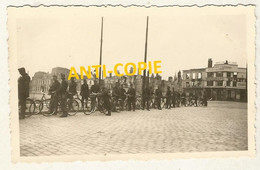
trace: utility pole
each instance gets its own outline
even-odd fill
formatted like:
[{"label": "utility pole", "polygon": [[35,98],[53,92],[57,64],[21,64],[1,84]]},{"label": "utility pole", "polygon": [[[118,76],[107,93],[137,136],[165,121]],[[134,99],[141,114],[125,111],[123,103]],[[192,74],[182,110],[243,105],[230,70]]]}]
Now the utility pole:
[{"label": "utility pole", "polygon": [[[148,34],[148,30],[149,16],[147,16],[146,30],[146,34],[145,47],[144,61],[146,64],[147,60],[147,48]],[[143,77],[142,88],[142,92],[143,92],[146,85],[146,68],[143,72]],[[148,73],[148,77],[149,79],[149,75]]]},{"label": "utility pole", "polygon": [[[100,60],[99,65],[102,66],[102,52],[103,38],[103,18],[102,16],[101,25],[101,34],[100,49]],[[102,71],[100,66],[99,71],[99,87],[101,84],[101,75],[102,75],[101,71]]]}]

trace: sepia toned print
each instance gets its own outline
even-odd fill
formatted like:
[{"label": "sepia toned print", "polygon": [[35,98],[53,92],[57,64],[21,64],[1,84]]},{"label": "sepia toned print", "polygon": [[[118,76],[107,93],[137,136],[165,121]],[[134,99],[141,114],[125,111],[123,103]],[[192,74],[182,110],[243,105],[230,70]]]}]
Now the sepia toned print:
[{"label": "sepia toned print", "polygon": [[220,7],[209,6],[205,7],[153,7],[149,8],[133,7],[124,8],[120,7],[36,7],[8,8],[9,53],[10,81],[11,90],[10,94],[13,161],[56,161],[138,159],[162,159],[235,156],[254,156],[255,152],[254,130],[255,108],[255,87],[254,82],[255,76],[254,57],[255,19],[253,6]]}]

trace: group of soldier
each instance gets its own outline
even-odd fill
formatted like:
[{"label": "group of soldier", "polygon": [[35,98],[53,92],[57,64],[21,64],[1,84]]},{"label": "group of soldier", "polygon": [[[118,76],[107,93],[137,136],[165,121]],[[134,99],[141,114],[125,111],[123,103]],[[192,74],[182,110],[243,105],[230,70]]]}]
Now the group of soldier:
[{"label": "group of soldier", "polygon": [[[101,88],[96,79],[90,89],[86,81],[84,78],[80,91],[82,105],[86,101],[90,98],[91,102],[91,113],[97,105],[97,95],[91,95],[94,94],[101,94],[98,96],[102,97],[104,108],[109,112],[106,115],[110,116],[113,109],[111,106],[110,97],[112,96],[114,101],[120,105],[122,105],[127,97],[127,107],[129,111],[131,110],[135,111],[136,107],[136,91],[131,83],[127,91],[117,82],[113,88],[111,94],[109,91],[104,85]],[[60,75],[61,79],[61,82],[59,82],[56,75],[53,75],[52,82],[49,89],[49,93],[51,97],[49,112],[57,115],[58,104],[60,100],[60,106],[62,113],[61,117],[67,117],[68,115],[66,108],[66,103],[68,98],[72,99],[77,93],[77,84],[72,77],[69,84],[65,78],[65,75],[61,73]],[[149,110],[151,98],[154,96],[157,109],[161,110],[161,99],[164,97],[166,98],[166,106],[165,108],[169,109],[172,107],[176,107],[176,101],[186,100],[186,92],[180,93],[179,91],[175,91],[174,88],[167,87],[166,95],[164,96],[159,86],[154,92],[152,87],[146,86],[143,90],[142,95],[141,104],[143,111],[145,108]],[[19,103],[21,106],[20,118],[23,119],[24,117],[26,106],[26,98],[29,97],[29,88],[30,78],[28,74],[26,73],[24,67],[19,69],[21,76],[18,80],[18,91]],[[197,92],[194,93],[196,94],[190,93],[189,99],[194,98],[197,106],[197,101],[200,95],[202,95]],[[204,96],[205,102],[205,107],[207,104],[207,100]]]}]

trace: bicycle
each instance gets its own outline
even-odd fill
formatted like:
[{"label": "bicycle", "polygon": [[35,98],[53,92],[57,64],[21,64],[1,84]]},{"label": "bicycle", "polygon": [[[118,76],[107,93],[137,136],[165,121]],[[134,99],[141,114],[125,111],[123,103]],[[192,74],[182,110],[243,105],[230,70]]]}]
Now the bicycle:
[{"label": "bicycle", "polygon": [[197,102],[198,106],[204,106],[205,104],[203,100],[204,99],[200,97]]},{"label": "bicycle", "polygon": [[187,107],[188,105],[187,106],[187,101],[185,97],[181,97],[179,106],[182,106]]},{"label": "bicycle", "polygon": [[[79,110],[79,105],[77,101],[73,98],[69,98],[71,97],[67,98],[66,99],[65,104],[66,108],[65,106],[65,111],[67,112],[69,116],[74,116]],[[59,97],[59,100],[56,107],[52,113],[43,113],[44,116],[49,116],[57,114],[59,116],[60,116],[62,112],[61,105],[61,97]]]},{"label": "bicycle", "polygon": [[187,100],[187,106],[196,106],[194,107],[198,106],[198,100],[196,104],[196,100],[194,98],[190,98],[192,99]]},{"label": "bicycle", "polygon": [[[26,119],[27,118],[31,116],[31,115],[35,113],[35,103],[32,99],[28,98],[26,98],[26,107],[24,115]],[[20,102],[18,106],[19,116],[21,113],[21,107]]]},{"label": "bicycle", "polygon": [[135,101],[136,105],[135,103],[136,106],[135,109],[138,110],[140,110],[142,107],[142,99],[141,95],[140,95],[136,97]]},{"label": "bicycle", "polygon": [[[50,103],[51,99],[49,97],[48,100],[45,96],[47,95],[42,91],[41,90],[42,96],[40,100],[35,100],[36,110],[37,108],[36,114],[38,114],[42,113],[42,111],[48,112],[50,107]],[[44,109],[45,108],[47,109]]]},{"label": "bicycle", "polygon": [[84,111],[82,112],[86,115],[89,115],[89,113],[91,110],[91,101],[88,99],[83,101],[82,98],[80,98],[78,94],[77,92],[75,100],[78,102],[80,110],[79,108],[79,111]]},{"label": "bicycle", "polygon": [[121,99],[120,99],[115,96],[113,96],[111,100],[111,104],[112,108],[111,110],[119,113],[121,111],[120,102]]}]

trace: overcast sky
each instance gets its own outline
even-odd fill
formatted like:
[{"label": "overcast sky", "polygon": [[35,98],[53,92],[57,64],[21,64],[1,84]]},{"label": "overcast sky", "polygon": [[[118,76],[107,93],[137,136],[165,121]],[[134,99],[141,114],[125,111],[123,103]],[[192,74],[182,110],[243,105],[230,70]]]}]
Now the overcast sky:
[{"label": "overcast sky", "polygon": [[104,16],[103,59],[103,63],[111,70],[116,63],[138,62],[143,60],[144,56],[145,38],[146,16],[149,15],[148,50],[147,56],[149,61],[162,60],[162,76],[165,78],[172,76],[179,70],[206,67],[208,58],[212,58],[214,63],[218,61],[223,61],[227,60],[237,62],[240,67],[245,67],[247,54],[246,37],[246,19],[245,15],[240,14],[233,15],[210,13],[202,8],[194,12],[187,13],[188,9],[184,10],[168,10],[156,12],[136,12],[130,9],[110,10],[100,8],[93,13],[93,9],[82,8],[71,10],[65,8],[54,11],[54,8],[43,8],[37,11],[35,7],[31,12],[23,13],[21,12],[17,20],[17,47],[18,67],[25,67],[29,72],[31,77],[37,71],[51,71],[51,68],[59,66],[69,68],[73,66],[79,71],[79,66],[95,65],[99,63],[101,16]]}]

